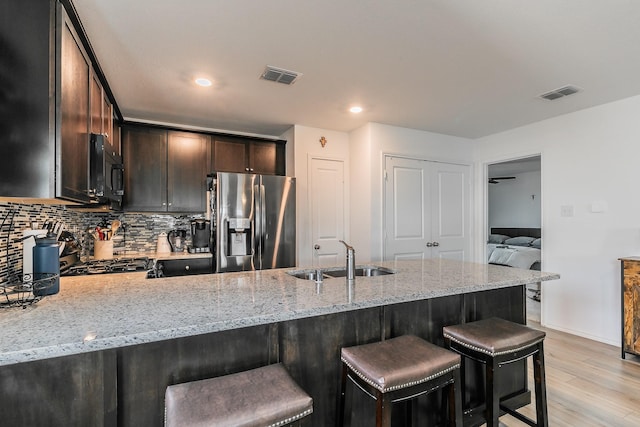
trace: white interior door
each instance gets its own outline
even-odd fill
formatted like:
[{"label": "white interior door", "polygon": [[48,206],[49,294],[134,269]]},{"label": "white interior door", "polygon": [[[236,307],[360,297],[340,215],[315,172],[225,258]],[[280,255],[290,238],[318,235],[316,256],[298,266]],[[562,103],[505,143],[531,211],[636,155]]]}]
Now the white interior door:
[{"label": "white interior door", "polygon": [[430,250],[425,244],[430,235],[431,210],[429,176],[425,161],[420,160],[392,157],[385,157],[385,233],[384,260],[413,259],[422,259],[430,256]]},{"label": "white interior door", "polygon": [[387,156],[385,162],[384,225],[384,260],[411,259],[420,259],[436,257],[464,260],[469,259],[470,249],[469,217],[470,213],[469,192],[469,166]]},{"label": "white interior door", "polygon": [[429,162],[431,167],[432,183],[432,224],[431,229],[432,251],[432,257],[455,259],[463,261],[470,259],[470,248],[471,244],[469,228],[469,166],[434,162]]},{"label": "white interior door", "polygon": [[313,266],[322,267],[339,265],[344,263],[345,253],[345,248],[339,241],[345,238],[344,166],[342,160],[334,160],[311,158],[309,172],[309,190],[312,236],[312,258]]}]

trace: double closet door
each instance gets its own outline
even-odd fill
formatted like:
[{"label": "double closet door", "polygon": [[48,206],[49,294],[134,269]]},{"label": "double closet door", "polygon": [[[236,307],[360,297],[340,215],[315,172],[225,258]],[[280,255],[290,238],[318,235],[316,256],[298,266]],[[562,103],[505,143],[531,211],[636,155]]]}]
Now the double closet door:
[{"label": "double closet door", "polygon": [[393,260],[436,258],[445,258],[461,260],[469,260],[471,243],[470,234],[470,195],[469,166],[390,156],[385,156],[384,227],[384,260]]}]

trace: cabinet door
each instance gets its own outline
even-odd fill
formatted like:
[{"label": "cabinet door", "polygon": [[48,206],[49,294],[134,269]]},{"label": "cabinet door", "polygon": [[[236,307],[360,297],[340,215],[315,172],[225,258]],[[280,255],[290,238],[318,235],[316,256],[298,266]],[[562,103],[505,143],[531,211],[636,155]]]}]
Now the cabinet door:
[{"label": "cabinet door", "polygon": [[243,142],[234,142],[215,140],[213,146],[213,160],[212,162],[214,171],[219,172],[229,172],[248,173],[249,171],[247,160],[247,145]]},{"label": "cabinet door", "polygon": [[275,175],[277,174],[277,165],[276,160],[277,158],[276,143],[264,142],[253,142],[249,144],[249,167],[251,173]]},{"label": "cabinet door", "polygon": [[69,19],[64,19],[61,37],[61,88],[60,105],[61,127],[57,165],[58,181],[56,185],[56,196],[81,201],[88,201],[87,191],[89,187],[88,177],[89,109],[90,68],[90,64],[82,48],[78,42]]},{"label": "cabinet door", "polygon": [[168,139],[168,164],[167,187],[168,201],[167,210],[171,212],[200,212],[205,211],[206,205],[207,150],[208,136],[200,134],[183,132],[169,132]]},{"label": "cabinet door", "polygon": [[623,263],[623,326],[623,334],[622,338],[623,352],[633,353],[640,356],[640,262],[634,261],[624,261]]},{"label": "cabinet door", "polygon": [[123,159],[125,170],[125,185],[124,206],[126,210],[143,211],[167,211],[167,193],[166,189],[167,177],[167,131],[162,130],[132,127],[124,127],[122,131],[122,138]]},{"label": "cabinet door", "polygon": [[102,99],[102,87],[95,74],[93,74],[91,79],[90,88],[90,125],[91,133],[98,134],[103,134],[102,108],[103,106]]}]

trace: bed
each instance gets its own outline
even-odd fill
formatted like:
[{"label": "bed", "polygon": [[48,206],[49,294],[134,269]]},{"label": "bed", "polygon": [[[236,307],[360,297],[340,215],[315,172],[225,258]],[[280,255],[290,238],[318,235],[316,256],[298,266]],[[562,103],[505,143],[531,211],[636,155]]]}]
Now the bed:
[{"label": "bed", "polygon": [[523,269],[540,270],[542,241],[540,228],[491,228],[487,246],[487,259],[490,264],[504,265]]}]

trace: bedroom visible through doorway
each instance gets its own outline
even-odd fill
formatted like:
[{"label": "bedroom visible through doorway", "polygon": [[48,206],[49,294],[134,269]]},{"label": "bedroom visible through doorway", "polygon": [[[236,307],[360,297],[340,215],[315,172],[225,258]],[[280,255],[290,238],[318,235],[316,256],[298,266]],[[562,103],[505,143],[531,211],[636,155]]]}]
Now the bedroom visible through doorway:
[{"label": "bedroom visible through doorway", "polygon": [[[541,270],[542,260],[541,185],[541,156],[537,155],[488,165],[487,200],[487,234],[489,238],[487,244],[487,262],[507,266],[526,269]],[[540,322],[542,293],[539,284],[527,286],[527,315],[528,319]]]}]

